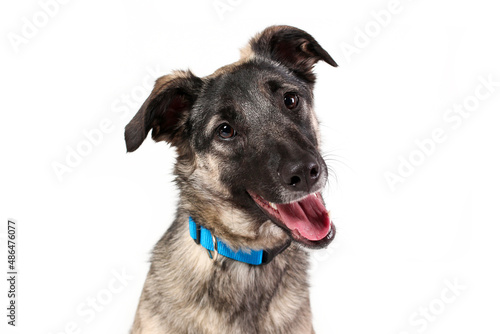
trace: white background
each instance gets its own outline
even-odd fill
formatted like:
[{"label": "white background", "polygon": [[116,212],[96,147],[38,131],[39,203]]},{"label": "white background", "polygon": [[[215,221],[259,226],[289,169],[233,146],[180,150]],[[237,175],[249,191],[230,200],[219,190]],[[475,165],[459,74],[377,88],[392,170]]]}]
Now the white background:
[{"label": "white background", "polygon": [[[498,7],[490,0],[458,1],[402,0],[382,27],[372,14],[392,8],[389,1],[257,1],[72,1],[59,5],[45,23],[39,1],[3,2],[0,11],[1,33],[0,139],[1,151],[1,266],[6,273],[6,218],[15,218],[18,223],[19,308],[17,329],[8,328],[8,333],[126,333],[131,325],[148,266],[148,253],[173,219],[177,196],[172,181],[173,150],[148,138],[138,151],[126,155],[122,130],[146,97],[140,93],[151,89],[152,79],[173,70],[189,68],[200,77],[238,59],[240,49],[252,35],[273,24],[290,24],[310,32],[339,64],[338,68],[317,64],[316,110],[322,122],[323,151],[337,178],[332,177],[325,196],[339,233],[329,250],[312,254],[311,289],[315,328],[318,334],[377,333],[496,333],[500,332],[499,193],[500,57]],[[111,123],[111,128],[70,171],[58,178],[52,166],[66,163],[68,152],[86,144],[85,133],[98,129],[102,121]],[[419,164],[391,189],[386,179],[387,172],[398,173],[400,159],[415,159]],[[428,140],[436,129],[444,131],[445,139],[424,156],[415,142]],[[472,105],[469,117],[451,122],[444,119],[450,109],[467,101]],[[9,39],[22,35],[26,21],[42,25],[15,48]],[[498,82],[487,98],[474,100],[476,89],[485,94],[480,77]],[[2,328],[6,328],[6,280],[0,286]],[[221,14],[213,5],[218,3],[231,5]],[[118,271],[127,274],[124,283],[113,279]],[[91,311],[90,301],[96,297],[99,311]],[[459,291],[448,290],[449,284],[459,284]],[[348,54],[349,44],[357,53]],[[129,105],[124,100],[132,95]]]}]

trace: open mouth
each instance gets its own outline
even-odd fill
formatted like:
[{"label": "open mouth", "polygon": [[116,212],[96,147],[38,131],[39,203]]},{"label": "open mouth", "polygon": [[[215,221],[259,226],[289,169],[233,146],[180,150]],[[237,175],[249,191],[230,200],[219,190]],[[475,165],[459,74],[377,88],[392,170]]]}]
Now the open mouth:
[{"label": "open mouth", "polygon": [[293,239],[309,247],[318,248],[326,247],[333,239],[335,235],[335,228],[330,219],[329,214],[325,207],[322,197],[320,193],[313,193],[300,200],[294,202],[281,204],[270,202],[260,196],[250,192],[248,192],[258,206],[279,225],[287,230],[291,235]]}]

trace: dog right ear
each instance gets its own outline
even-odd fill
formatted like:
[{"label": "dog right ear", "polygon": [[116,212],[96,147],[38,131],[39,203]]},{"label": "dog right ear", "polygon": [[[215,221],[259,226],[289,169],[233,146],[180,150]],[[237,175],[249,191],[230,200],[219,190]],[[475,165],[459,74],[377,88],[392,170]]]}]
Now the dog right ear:
[{"label": "dog right ear", "polygon": [[142,143],[152,128],[152,138],[156,141],[166,141],[175,146],[182,136],[189,113],[197,97],[202,85],[202,79],[194,75],[189,71],[177,71],[170,75],[163,76],[157,79],[154,87],[150,95],[137,113],[125,128],[125,137],[127,152],[134,152]]},{"label": "dog right ear", "polygon": [[269,58],[282,64],[287,67],[300,77],[312,83],[316,80],[313,72],[313,68],[316,63],[321,60],[332,66],[337,67],[337,63],[332,58],[319,44],[310,34],[300,29],[289,26],[282,25],[267,27],[264,31],[252,38],[247,46],[241,50],[242,58],[248,58],[256,55]]}]

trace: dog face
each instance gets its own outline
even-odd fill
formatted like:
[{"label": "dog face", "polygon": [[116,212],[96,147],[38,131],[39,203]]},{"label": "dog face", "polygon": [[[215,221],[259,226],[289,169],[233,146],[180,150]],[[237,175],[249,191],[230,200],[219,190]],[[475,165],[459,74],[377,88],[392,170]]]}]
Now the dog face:
[{"label": "dog face", "polygon": [[[310,247],[324,247],[332,241],[335,233],[320,193],[328,179],[327,167],[319,152],[318,122],[313,109],[314,64],[320,59],[336,67],[333,60],[310,35],[301,30],[286,26],[275,26],[269,28],[251,40],[248,47],[242,51],[242,60],[224,67],[207,77],[199,79],[190,72],[176,72],[158,79],[152,93],[132,121],[127,125],[125,134],[128,152],[136,150],[151,129],[153,139],[167,141],[177,148],[178,158],[176,173],[186,211],[194,217],[199,216],[206,227],[228,238],[235,235],[252,235],[250,231],[262,231],[262,226],[272,224],[301,244]],[[228,226],[221,212],[229,210],[246,222],[238,226]],[[273,247],[272,242],[263,246]]]}]

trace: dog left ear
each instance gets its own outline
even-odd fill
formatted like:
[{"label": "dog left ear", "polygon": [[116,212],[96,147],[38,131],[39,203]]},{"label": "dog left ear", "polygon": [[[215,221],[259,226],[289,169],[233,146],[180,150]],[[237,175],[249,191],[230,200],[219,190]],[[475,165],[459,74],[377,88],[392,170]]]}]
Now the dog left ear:
[{"label": "dog left ear", "polygon": [[284,65],[289,68],[300,77],[310,82],[315,82],[315,76],[312,71],[315,64],[321,59],[332,66],[337,67],[338,65],[332,58],[319,44],[313,37],[306,32],[297,28],[289,26],[271,26],[250,40],[249,49],[242,49],[242,55],[247,57],[253,54],[270,58]]},{"label": "dog left ear", "polygon": [[125,128],[125,137],[127,152],[134,152],[142,143],[152,128],[152,138],[156,141],[166,141],[173,145],[178,145],[182,135],[183,130],[190,111],[197,97],[202,85],[202,79],[194,75],[189,71],[176,71],[172,75],[168,75],[158,78],[152,92],[137,113]]}]

